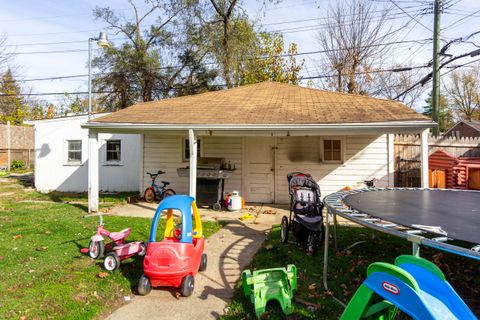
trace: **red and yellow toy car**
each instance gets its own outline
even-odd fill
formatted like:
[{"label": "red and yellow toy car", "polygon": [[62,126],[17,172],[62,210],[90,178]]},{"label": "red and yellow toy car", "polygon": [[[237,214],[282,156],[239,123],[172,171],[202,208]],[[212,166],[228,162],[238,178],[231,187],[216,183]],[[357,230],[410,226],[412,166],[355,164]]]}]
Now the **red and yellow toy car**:
[{"label": "red and yellow toy car", "polygon": [[[140,295],[146,295],[151,291],[152,287],[171,286],[180,288],[180,293],[185,297],[189,296],[193,293],[194,285],[194,278],[198,271],[202,271],[206,270],[207,264],[207,256],[203,253],[204,249],[204,240],[202,226],[198,210],[194,198],[184,195],[173,195],[163,200],[158,207],[153,220],[146,254],[144,260],[144,273],[140,278],[138,283],[137,290]],[[159,242],[156,241],[156,234],[159,220],[163,213],[166,213],[166,226],[163,240]],[[174,212],[179,213],[181,220],[181,224],[175,224],[174,217]],[[192,210],[195,226],[193,228],[192,214]]]}]

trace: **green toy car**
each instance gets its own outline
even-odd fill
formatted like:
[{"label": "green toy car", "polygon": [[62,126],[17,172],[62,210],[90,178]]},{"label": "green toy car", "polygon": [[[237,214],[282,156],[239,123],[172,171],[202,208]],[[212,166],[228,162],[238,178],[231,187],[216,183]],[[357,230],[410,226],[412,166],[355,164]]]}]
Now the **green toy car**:
[{"label": "green toy car", "polygon": [[295,265],[288,265],[287,268],[276,268],[259,270],[253,271],[253,275],[249,269],[242,272],[242,279],[244,292],[246,297],[250,297],[251,302],[254,304],[255,312],[258,318],[264,313],[268,301],[273,300],[277,300],[286,316],[291,313],[293,310],[291,302],[294,292],[297,288],[297,270]]}]

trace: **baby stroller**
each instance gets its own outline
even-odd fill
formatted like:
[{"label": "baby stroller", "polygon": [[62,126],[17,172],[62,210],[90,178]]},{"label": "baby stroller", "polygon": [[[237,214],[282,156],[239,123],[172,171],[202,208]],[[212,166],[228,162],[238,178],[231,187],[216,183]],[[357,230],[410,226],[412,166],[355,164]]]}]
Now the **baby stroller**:
[{"label": "baby stroller", "polygon": [[324,205],[320,199],[320,188],[311,175],[298,172],[287,173],[287,178],[289,186],[290,202],[290,215],[288,219],[285,215],[282,219],[281,228],[281,240],[284,245],[288,240],[288,235],[290,228],[299,243],[306,246],[309,254],[313,255],[323,239],[324,229],[322,211]]}]

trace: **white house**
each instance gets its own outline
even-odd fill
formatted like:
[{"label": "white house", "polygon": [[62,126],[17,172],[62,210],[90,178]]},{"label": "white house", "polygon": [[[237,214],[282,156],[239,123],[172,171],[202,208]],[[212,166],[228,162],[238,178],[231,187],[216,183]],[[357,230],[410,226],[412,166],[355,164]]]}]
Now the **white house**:
[{"label": "white house", "polygon": [[[172,182],[172,187],[179,193],[196,194],[197,155],[204,157],[220,157],[235,165],[234,176],[226,181],[226,190],[240,189],[247,202],[285,203],[289,201],[286,174],[293,171],[309,172],[317,179],[324,196],[349,185],[357,185],[367,179],[376,178],[380,180],[379,186],[393,186],[394,159],[393,133],[422,133],[422,176],[424,185],[428,184],[427,137],[428,129],[435,125],[430,119],[395,101],[326,91],[272,82],[266,82],[232,89],[138,104],[90,121],[82,126],[90,131],[91,156],[96,156],[102,133],[134,133],[140,136],[140,179],[139,191],[143,190],[150,181],[145,171],[161,169],[166,171],[165,179]],[[89,210],[96,211],[98,207],[98,166],[89,166],[89,181],[90,185]],[[189,165],[190,177],[179,177],[175,169]]]},{"label": "white house", "polygon": [[[86,192],[88,187],[88,130],[80,127],[89,120],[87,115],[80,115],[34,121],[29,122],[35,126],[35,187],[40,191],[50,191],[55,190],[59,191]],[[101,191],[135,191],[139,189],[138,172],[141,158],[140,151],[141,136],[134,134],[100,134],[99,139],[99,187]],[[93,114],[93,118],[108,115],[104,114]]]}]

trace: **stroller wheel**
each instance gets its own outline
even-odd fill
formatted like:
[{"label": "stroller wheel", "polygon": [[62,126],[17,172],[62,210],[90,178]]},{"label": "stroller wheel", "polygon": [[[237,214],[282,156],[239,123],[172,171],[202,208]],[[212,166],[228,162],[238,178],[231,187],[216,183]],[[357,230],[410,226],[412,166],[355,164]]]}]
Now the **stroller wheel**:
[{"label": "stroller wheel", "polygon": [[320,242],[320,233],[318,232],[310,232],[308,235],[307,244],[307,248],[308,254],[313,255],[315,255],[317,248]]},{"label": "stroller wheel", "polygon": [[281,240],[282,244],[283,244],[287,243],[288,239],[289,224],[288,220],[289,219],[285,216],[282,217],[281,226]]}]

